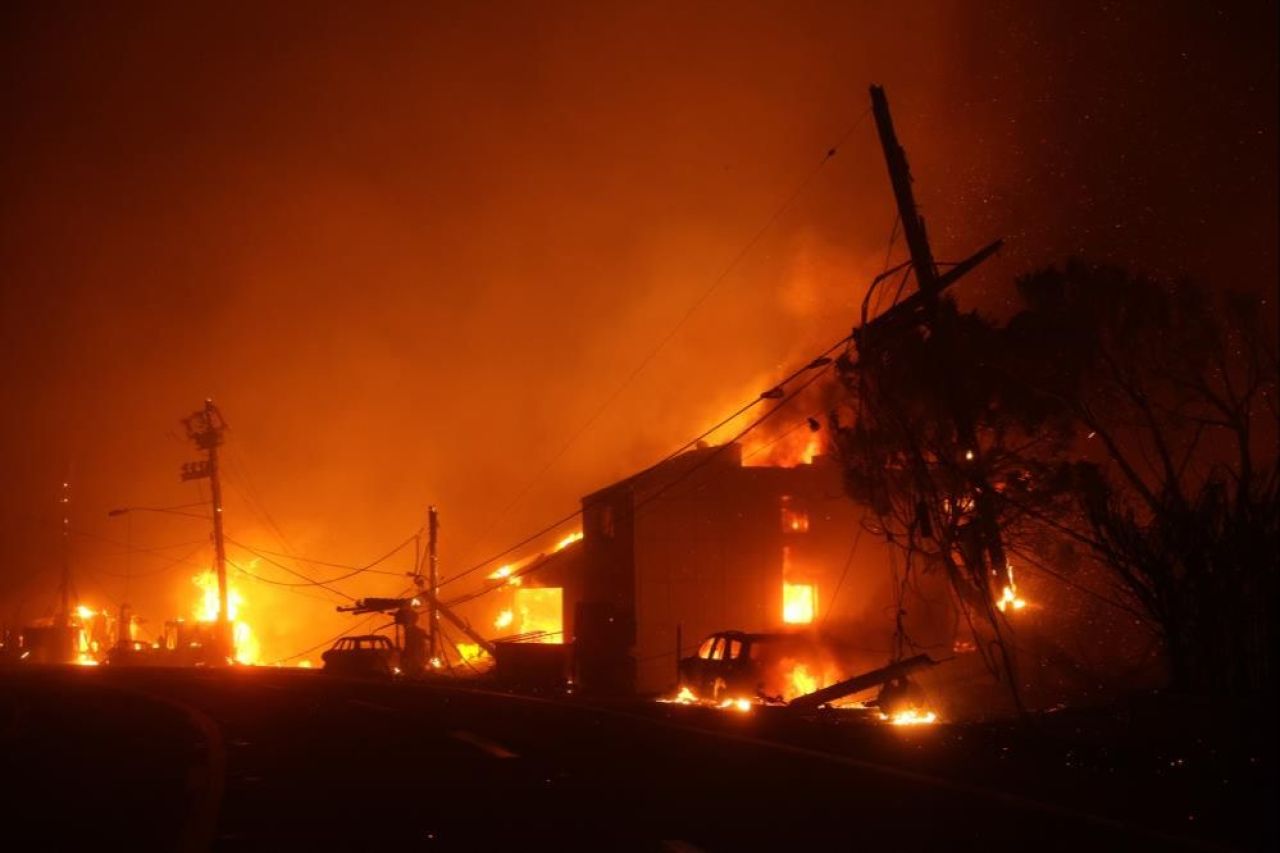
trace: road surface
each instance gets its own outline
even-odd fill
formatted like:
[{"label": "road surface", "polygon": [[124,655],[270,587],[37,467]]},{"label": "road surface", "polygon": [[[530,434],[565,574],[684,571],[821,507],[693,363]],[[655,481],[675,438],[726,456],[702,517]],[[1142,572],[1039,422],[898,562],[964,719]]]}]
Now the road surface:
[{"label": "road surface", "polygon": [[122,669],[70,667],[0,673],[0,759],[6,784],[4,837],[46,839],[58,850],[84,842],[111,842],[111,849],[304,849],[719,850],[783,849],[1000,850],[1156,849],[1176,844],[1117,824],[1014,795],[980,790],[865,761],[756,740],[750,714],[730,716],[713,732],[619,710],[422,684],[369,683],[301,669]]}]

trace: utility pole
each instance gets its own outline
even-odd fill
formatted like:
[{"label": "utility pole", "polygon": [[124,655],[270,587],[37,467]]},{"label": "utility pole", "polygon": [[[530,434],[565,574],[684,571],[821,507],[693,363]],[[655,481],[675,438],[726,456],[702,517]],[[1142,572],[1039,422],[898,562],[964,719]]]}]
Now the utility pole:
[{"label": "utility pole", "polygon": [[54,653],[56,661],[60,663],[75,661],[78,650],[78,633],[72,628],[71,593],[72,582],[71,573],[70,505],[70,474],[61,484],[61,489],[58,501],[61,511],[61,554],[62,558],[58,609],[55,620],[56,649]]},{"label": "utility pole", "polygon": [[226,426],[221,414],[211,399],[206,399],[204,407],[183,420],[188,436],[207,456],[204,460],[182,464],[181,481],[209,479],[213,509],[213,538],[219,595],[219,608],[216,631],[220,645],[219,654],[228,658],[234,657],[234,640],[230,622],[226,573],[226,562],[222,515],[223,511],[218,452]]},{"label": "utility pole", "polygon": [[[912,180],[904,149],[898,141],[883,88],[873,85],[870,89],[872,108],[898,209],[901,225],[922,300],[919,309],[920,322],[938,335],[944,351],[953,351],[958,338],[957,317],[954,307],[941,304],[939,297],[942,291],[996,252],[1003,243],[997,240],[940,276],[912,190]],[[1009,584],[1008,566],[991,487],[981,469],[973,413],[963,395],[961,381],[946,383],[952,390],[951,408],[957,435],[963,448],[961,459],[955,460],[967,473],[974,493],[975,507],[989,578],[995,581],[997,590]],[[985,591],[988,604],[993,600],[990,580]],[[956,362],[950,359],[943,369],[955,372]]]},{"label": "utility pole", "polygon": [[69,510],[69,480],[63,480],[59,500],[61,508],[61,552],[62,560],[59,593],[59,606],[57,620],[59,626],[64,628],[70,624],[70,598],[71,576]]},{"label": "utility pole", "polygon": [[437,508],[433,505],[428,508],[428,587],[430,591],[428,618],[428,663],[433,666],[439,652],[439,632],[438,593],[439,582],[438,569],[438,536],[439,524]]}]

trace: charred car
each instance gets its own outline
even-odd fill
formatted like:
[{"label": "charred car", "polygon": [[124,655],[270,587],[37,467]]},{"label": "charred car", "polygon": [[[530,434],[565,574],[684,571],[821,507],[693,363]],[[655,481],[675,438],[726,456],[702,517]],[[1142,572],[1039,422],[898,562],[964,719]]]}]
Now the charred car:
[{"label": "charred car", "polygon": [[[907,676],[937,663],[924,653],[849,677],[837,673],[847,673],[854,658],[842,644],[818,632],[752,633],[733,630],[718,632],[706,638],[694,655],[679,662],[680,687],[689,689],[695,696],[714,701],[732,697],[759,699],[802,707],[818,707],[873,688],[880,688],[878,695],[871,703],[887,716],[926,707],[925,693]],[[799,666],[807,675],[802,688],[794,676]]]},{"label": "charred car", "polygon": [[341,638],[327,651],[322,654],[324,671],[336,674],[361,677],[390,678],[399,673],[399,652],[387,637],[380,635],[361,635]]},{"label": "charred car", "polygon": [[818,635],[811,633],[751,633],[731,630],[714,633],[701,643],[695,655],[682,659],[679,664],[680,686],[687,687],[699,696],[715,699],[725,696],[736,696],[778,698],[785,690],[779,682],[779,671],[787,661],[816,661],[831,657],[831,644]]}]

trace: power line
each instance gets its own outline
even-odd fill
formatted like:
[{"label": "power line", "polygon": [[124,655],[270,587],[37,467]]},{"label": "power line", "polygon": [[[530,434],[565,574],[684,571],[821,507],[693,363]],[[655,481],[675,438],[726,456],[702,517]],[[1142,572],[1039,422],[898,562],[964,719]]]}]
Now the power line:
[{"label": "power line", "polygon": [[828,604],[827,610],[820,623],[824,625],[834,608],[835,603],[845,581],[864,531],[865,513],[859,523],[853,541],[839,580]]},{"label": "power line", "polygon": [[251,547],[237,541],[229,537],[225,537],[227,541],[253,554],[268,563],[286,571],[310,583],[306,584],[321,587],[352,601],[356,600],[353,597],[341,591],[327,586],[332,581],[319,581],[304,574],[272,558],[257,552]]},{"label": "power line", "polygon": [[183,556],[171,560],[159,568],[141,572],[113,572],[98,568],[89,568],[90,573],[120,578],[130,579],[145,578],[165,573],[182,564],[192,564],[204,569],[202,564],[194,560],[195,555],[208,546],[203,542]]},{"label": "power line", "polygon": [[255,553],[290,559],[300,562],[318,566],[348,570],[355,572],[369,572],[398,577],[404,577],[406,573],[382,570],[374,568],[385,561],[411,543],[420,534],[416,533],[375,561],[363,566],[325,561],[293,554],[273,551],[262,548],[255,549]]},{"label": "power line", "polygon": [[329,604],[334,604],[334,599],[322,597],[313,593],[309,593],[297,587],[308,587],[310,584],[294,584],[276,581],[264,577],[253,572],[228,557],[227,563],[242,574],[256,581],[274,586],[282,587],[283,591]]}]

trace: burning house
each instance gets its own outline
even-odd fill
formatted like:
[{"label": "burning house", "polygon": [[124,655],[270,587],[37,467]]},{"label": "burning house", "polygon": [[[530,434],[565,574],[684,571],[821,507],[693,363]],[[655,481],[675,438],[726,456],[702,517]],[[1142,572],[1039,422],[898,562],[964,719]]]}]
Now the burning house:
[{"label": "burning house", "polygon": [[[583,497],[582,537],[524,566],[500,569],[490,578],[508,581],[507,597],[494,627],[548,643],[572,639],[575,680],[586,691],[608,693],[657,693],[673,688],[678,657],[694,653],[703,638],[717,631],[821,633],[836,638],[859,659],[834,662],[832,672],[811,671],[812,690],[852,669],[881,666],[892,652],[896,612],[891,556],[883,542],[862,530],[863,512],[843,491],[840,465],[821,454],[792,465],[746,465],[741,444],[697,448]],[[919,599],[913,600],[913,621],[922,625],[949,623],[949,605],[943,593],[935,612]],[[554,611],[562,621],[550,631],[540,615]]]}]

